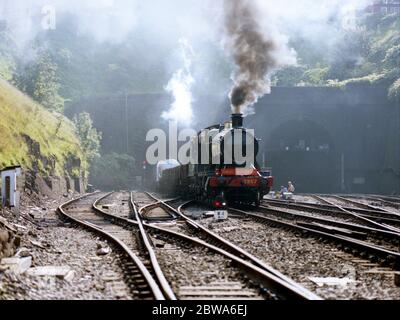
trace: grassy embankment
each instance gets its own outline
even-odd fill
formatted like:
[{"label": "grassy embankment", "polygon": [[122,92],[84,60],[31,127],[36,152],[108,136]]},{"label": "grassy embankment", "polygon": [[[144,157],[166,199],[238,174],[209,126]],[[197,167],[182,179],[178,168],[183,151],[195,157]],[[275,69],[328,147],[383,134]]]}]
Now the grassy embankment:
[{"label": "grassy embankment", "polygon": [[[75,134],[73,124],[62,115],[52,113],[48,111],[5,81],[0,79],[0,168],[11,165],[21,165],[27,170],[36,168],[42,173],[46,175],[56,175],[61,176],[65,175],[67,159],[72,158],[83,159],[82,153],[77,136]],[[32,154],[26,136],[35,142],[35,148],[40,147],[40,156],[37,154]],[[78,176],[82,168],[76,167],[74,168],[69,168],[69,174]],[[46,159],[52,159],[48,162]]]}]

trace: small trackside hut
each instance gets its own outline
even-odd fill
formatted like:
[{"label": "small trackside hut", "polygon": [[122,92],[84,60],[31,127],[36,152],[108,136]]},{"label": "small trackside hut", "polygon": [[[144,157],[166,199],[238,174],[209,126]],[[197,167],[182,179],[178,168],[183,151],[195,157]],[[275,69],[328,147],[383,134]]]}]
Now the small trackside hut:
[{"label": "small trackside hut", "polygon": [[18,185],[18,177],[20,177],[22,172],[21,166],[11,166],[0,170],[1,178],[1,204],[3,208],[8,208],[12,210],[14,214],[19,214],[20,198],[20,193]]}]

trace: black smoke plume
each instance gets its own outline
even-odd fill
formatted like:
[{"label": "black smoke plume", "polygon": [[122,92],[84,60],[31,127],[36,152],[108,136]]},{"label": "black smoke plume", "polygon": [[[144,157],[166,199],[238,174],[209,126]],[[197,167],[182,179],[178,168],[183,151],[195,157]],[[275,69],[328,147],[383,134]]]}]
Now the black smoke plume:
[{"label": "black smoke plume", "polygon": [[270,92],[270,83],[269,74],[284,64],[281,60],[279,53],[282,46],[279,39],[274,32],[266,32],[261,22],[261,19],[269,19],[261,14],[257,7],[255,0],[224,0],[224,15],[227,40],[227,47],[234,60],[237,68],[233,77],[234,85],[230,93],[230,99],[234,113],[247,113],[246,109],[256,103],[259,98]]}]

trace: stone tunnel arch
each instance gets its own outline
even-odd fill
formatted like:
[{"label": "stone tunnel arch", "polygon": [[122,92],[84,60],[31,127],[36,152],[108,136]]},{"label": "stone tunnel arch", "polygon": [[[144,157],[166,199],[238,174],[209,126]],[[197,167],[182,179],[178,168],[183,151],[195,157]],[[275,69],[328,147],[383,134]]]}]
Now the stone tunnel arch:
[{"label": "stone tunnel arch", "polygon": [[293,181],[296,185],[298,192],[304,192],[325,193],[339,191],[341,182],[341,162],[339,153],[336,151],[333,137],[329,131],[321,125],[309,119],[301,119],[297,120],[290,120],[282,123],[272,130],[263,145],[263,149],[266,155],[267,165],[272,168],[276,180],[275,185],[275,189],[280,189],[280,186],[286,186],[289,181]]}]

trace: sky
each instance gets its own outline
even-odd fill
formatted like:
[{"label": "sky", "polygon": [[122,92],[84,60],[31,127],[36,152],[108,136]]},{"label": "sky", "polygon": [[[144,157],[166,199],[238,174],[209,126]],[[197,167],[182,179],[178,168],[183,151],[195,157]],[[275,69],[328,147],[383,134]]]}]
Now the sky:
[{"label": "sky", "polygon": [[[201,39],[216,39],[221,31],[222,15],[222,0],[207,0],[203,1],[193,0],[84,0],[2,0],[0,4],[0,16],[8,20],[15,29],[20,29],[20,37],[27,38],[34,35],[40,25],[30,23],[30,18],[43,16],[42,10],[49,6],[54,8],[57,16],[70,11],[79,17],[81,31],[94,35],[100,41],[123,41],[128,34],[138,28],[145,28],[152,36],[166,37],[177,39],[184,37],[193,41]],[[284,33],[289,33],[295,29],[308,33],[310,28],[316,26],[320,29],[328,27],[333,14],[338,16],[345,22],[348,17],[353,15],[354,9],[364,8],[371,0],[253,0],[259,6],[261,14],[276,24]]]}]

